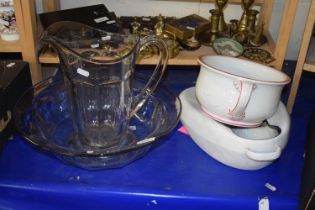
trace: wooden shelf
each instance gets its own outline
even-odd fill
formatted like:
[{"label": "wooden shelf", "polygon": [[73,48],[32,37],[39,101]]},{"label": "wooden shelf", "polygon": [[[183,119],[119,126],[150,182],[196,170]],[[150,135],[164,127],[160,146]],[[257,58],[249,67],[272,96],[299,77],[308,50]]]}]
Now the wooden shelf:
[{"label": "wooden shelf", "polygon": [[[18,41],[4,41],[0,39],[0,52],[7,53],[12,52],[16,52],[21,53],[22,59],[28,63],[30,67],[32,77],[33,85],[41,80],[42,80],[42,75],[41,68],[38,62],[38,40],[37,33],[36,10],[36,4],[35,0],[13,0],[13,5],[15,13],[17,27],[20,36]],[[52,10],[56,9],[59,4],[59,0],[42,0],[42,6],[44,7],[44,11],[47,10]]]},{"label": "wooden shelf", "polygon": [[[169,59],[169,65],[197,65],[197,58],[202,55],[207,54],[215,54],[211,48],[206,46],[202,46],[201,48],[195,51],[180,51],[180,52],[175,58],[171,59]],[[54,52],[50,49],[46,49],[44,50],[43,50],[39,57],[39,62],[42,63],[58,64],[59,63],[59,59],[56,53]],[[156,56],[152,56],[151,58],[146,59],[142,59],[138,61],[138,64],[144,64],[148,65],[152,64],[156,64],[157,57]]]},{"label": "wooden shelf", "polygon": [[22,50],[20,43],[20,41],[4,41],[0,39],[0,52],[21,52]]},{"label": "wooden shelf", "polygon": [[312,0],[311,3],[308,14],[302,40],[298,58],[292,82],[289,96],[287,104],[287,108],[290,114],[292,112],[295,101],[297,94],[299,85],[302,75],[303,71],[315,72],[315,39],[313,35],[315,20],[315,0]]},{"label": "wooden shelf", "polygon": [[[215,54],[211,48],[206,46],[201,46],[198,50],[192,51],[181,50],[177,56],[175,58],[169,59],[168,65],[198,65],[197,60],[198,57],[205,54]],[[156,64],[157,57],[156,59],[155,55],[154,57],[147,59],[142,59],[138,61],[138,64]]]},{"label": "wooden shelf", "polygon": [[[283,12],[277,40],[272,40],[269,32],[266,30],[265,33],[268,39],[268,44],[264,45],[262,48],[270,52],[275,59],[276,60],[269,65],[279,70],[283,69],[282,68],[283,60],[284,60],[287,48],[294,19],[298,1],[294,0],[287,0],[284,4]],[[210,47],[203,46],[196,51],[181,51],[178,56],[174,58],[169,60],[169,65],[197,65],[197,58],[201,55],[210,54],[216,54]],[[265,29],[269,28],[270,20],[271,22],[272,11],[274,4],[274,0],[256,0],[255,4],[260,6],[261,9],[259,17],[258,23],[265,23]],[[42,50],[42,52],[39,56],[39,63],[46,63],[55,64],[59,63],[59,59],[55,53],[49,50]],[[147,59],[143,59],[138,62],[140,64],[155,64],[156,59],[152,58]],[[242,0],[229,0],[228,4],[241,4]],[[202,1],[214,3],[216,0],[204,0]]]},{"label": "wooden shelf", "polygon": [[35,0],[13,0],[13,5],[15,13],[17,28],[19,32],[19,41],[4,41],[0,39],[0,52],[8,53],[9,52],[16,52],[21,53],[23,60],[29,63],[30,68],[33,82],[34,83],[38,82],[41,78],[41,71],[38,62],[37,55],[36,42],[34,34],[35,28],[35,21],[36,17],[35,6]]},{"label": "wooden shelf", "polygon": [[[204,46],[200,46],[202,47],[197,50],[193,51],[180,51],[180,52],[175,58],[169,59],[168,65],[199,65],[197,61],[198,57],[204,55],[217,55],[217,53],[211,48],[213,47]],[[261,48],[266,50],[272,54],[274,46],[274,44],[273,40],[269,40],[271,41],[267,43],[260,47]],[[138,62],[138,64],[156,64],[156,59],[158,59],[153,57],[148,59],[143,59]],[[272,62],[267,65],[272,66],[273,66],[275,62]],[[241,56],[240,58],[246,59],[245,57]]]},{"label": "wooden shelf", "polygon": [[304,62],[303,68],[305,71],[314,72],[315,74],[315,37],[312,37],[310,43],[308,50],[308,53],[306,57],[305,64]]},{"label": "wooden shelf", "polygon": [[[38,62],[55,64],[59,63],[59,59],[54,52],[42,50],[42,52],[38,57],[37,52],[37,44],[36,21],[35,0],[13,0],[16,13],[17,25],[20,32],[20,42],[15,42],[9,43],[0,41],[0,52],[21,52],[23,59],[29,62],[31,67],[33,83],[41,80],[41,71]],[[294,0],[287,0],[284,4],[283,12],[277,40],[275,41],[270,40],[263,48],[270,52],[276,59],[271,65],[277,69],[281,70],[287,47],[294,19],[298,1]],[[197,65],[197,59],[200,55],[209,54],[215,54],[210,47],[203,46],[198,51],[181,51],[177,57],[169,60],[169,65]],[[272,14],[273,5],[275,0],[255,0],[254,4],[260,6],[260,13],[258,21],[260,23],[265,23],[265,28],[268,29]],[[44,10],[53,11],[59,9],[59,0],[42,0]],[[145,59],[139,61],[139,64],[151,64],[155,63],[155,58]],[[229,0],[228,4],[241,4],[242,0]],[[205,2],[209,2],[214,3],[216,0],[202,0]],[[268,32],[267,35],[268,39],[271,37]]]},{"label": "wooden shelf", "polygon": [[[168,65],[198,65],[197,60],[199,56],[206,55],[216,55],[216,54],[211,47],[205,46],[200,46],[202,47],[197,50],[193,51],[182,50],[175,58],[169,59]],[[59,63],[59,59],[56,53],[50,49],[48,48],[42,50],[42,52],[39,57],[39,62],[45,64],[57,64]],[[138,64],[151,65],[151,64],[155,65],[157,60],[157,56],[153,56],[151,57],[146,59],[142,59],[137,62]],[[273,44],[274,43],[271,39],[271,41],[261,47],[261,48],[266,50],[272,54]],[[272,62],[267,65],[272,66],[273,66],[274,62]]]}]

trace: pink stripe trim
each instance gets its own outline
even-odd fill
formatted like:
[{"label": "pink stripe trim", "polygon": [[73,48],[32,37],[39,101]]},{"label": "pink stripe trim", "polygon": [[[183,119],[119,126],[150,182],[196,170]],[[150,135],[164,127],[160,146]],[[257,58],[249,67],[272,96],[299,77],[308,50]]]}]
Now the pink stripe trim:
[{"label": "pink stripe trim", "polygon": [[239,94],[236,105],[235,104],[234,108],[231,110],[228,111],[233,113],[238,106],[239,104],[240,99],[242,94],[243,88],[243,81],[239,81],[240,83],[240,89]]}]

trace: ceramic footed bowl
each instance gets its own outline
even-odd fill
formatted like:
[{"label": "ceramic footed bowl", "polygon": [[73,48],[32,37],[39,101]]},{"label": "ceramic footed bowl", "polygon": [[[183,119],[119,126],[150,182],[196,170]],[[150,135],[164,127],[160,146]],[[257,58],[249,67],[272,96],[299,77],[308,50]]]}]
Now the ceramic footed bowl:
[{"label": "ceramic footed bowl", "polygon": [[194,87],[184,90],[179,96],[182,103],[182,108],[181,121],[195,143],[204,151],[209,155],[218,161],[224,164],[238,169],[247,170],[257,170],[266,167],[281,156],[282,151],[286,146],[288,139],[290,127],[290,118],[284,105],[280,103],[274,115],[266,120],[269,124],[279,128],[279,130],[275,131],[270,127],[259,130],[259,128],[243,128],[237,135],[236,133],[238,128],[228,126],[210,118],[203,112],[195,96],[195,88]]},{"label": "ceramic footed bowl", "polygon": [[281,132],[280,128],[276,126],[273,126],[269,125],[268,121],[265,121],[263,124],[258,127],[251,128],[237,127],[231,127],[233,133],[242,138],[253,140],[261,140],[274,138],[280,134]]},{"label": "ceramic footed bowl", "polygon": [[[15,107],[14,121],[19,132],[25,139],[28,142],[40,149],[46,151],[66,163],[86,169],[102,169],[122,167],[145,155],[156,142],[164,136],[171,132],[178,122],[181,111],[181,104],[178,97],[164,86],[159,87],[130,121],[128,131],[125,137],[119,145],[107,148],[101,148],[89,147],[80,143],[75,137],[75,133],[70,115],[69,102],[67,95],[67,91],[62,80],[55,81],[51,78],[39,83],[25,92]],[[137,78],[133,91],[135,95],[144,87],[144,80]]]},{"label": "ceramic footed bowl", "polygon": [[210,117],[223,123],[240,127],[257,127],[266,119],[271,117],[277,110],[280,102],[281,93],[284,86],[290,82],[290,78],[284,73],[270,67],[243,59],[219,55],[217,56],[201,56],[198,60],[200,64],[200,71],[196,83],[196,96],[203,110]]}]

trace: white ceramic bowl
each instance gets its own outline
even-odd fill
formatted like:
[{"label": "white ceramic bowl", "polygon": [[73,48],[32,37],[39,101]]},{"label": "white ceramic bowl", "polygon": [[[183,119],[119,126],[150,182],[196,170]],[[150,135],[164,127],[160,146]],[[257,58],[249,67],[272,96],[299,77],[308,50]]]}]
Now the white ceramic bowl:
[{"label": "white ceramic bowl", "polygon": [[239,127],[233,127],[231,128],[234,133],[238,136],[242,138],[254,140],[260,140],[273,138],[279,135],[280,131],[280,129],[279,128],[275,126],[271,126],[266,123],[264,123],[258,127],[251,128]]},{"label": "white ceramic bowl", "polygon": [[196,96],[202,107],[203,111],[207,113],[211,118],[227,124],[243,127],[254,127],[258,126],[266,119],[270,117],[274,114],[278,107],[282,90],[285,85],[290,82],[290,78],[282,72],[267,66],[238,58],[223,56],[201,56],[198,60],[201,66],[196,85]]},{"label": "white ceramic bowl", "polygon": [[[270,138],[258,140],[260,139],[255,140],[243,138],[235,134],[232,129],[228,126],[210,118],[206,114],[200,110],[200,106],[195,96],[195,87],[184,90],[180,95],[182,105],[181,121],[188,132],[190,136],[199,147],[213,158],[226,165],[236,168],[246,170],[255,170],[263,168],[271,164],[275,160],[281,156],[281,152],[287,144],[290,127],[290,118],[284,105],[280,103],[275,114],[267,120],[270,125],[274,125],[280,128],[280,134]],[[264,132],[263,136],[269,135],[268,133]]]}]

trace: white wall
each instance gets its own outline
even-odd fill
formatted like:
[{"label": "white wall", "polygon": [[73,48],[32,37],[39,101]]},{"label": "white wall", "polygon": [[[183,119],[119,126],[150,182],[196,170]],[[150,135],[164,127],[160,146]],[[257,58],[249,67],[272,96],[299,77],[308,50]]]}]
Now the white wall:
[{"label": "white wall", "polygon": [[[309,9],[311,0],[297,0],[299,1],[295,19],[292,32],[291,31],[290,38],[289,45],[287,50],[286,59],[291,60],[296,60],[298,56],[299,51],[304,30],[305,26],[305,24]],[[273,14],[271,20],[269,31],[270,31],[273,38],[276,39],[277,37],[278,32],[280,23],[282,16],[282,12],[285,0],[276,0],[275,3],[273,10]]]},{"label": "white wall", "polygon": [[[115,12],[117,16],[153,16],[161,14],[165,16],[171,16],[182,17],[194,13],[206,18],[210,18],[209,10],[214,8],[214,4],[207,2],[204,0],[61,0],[61,9],[66,9],[91,5],[96,4],[105,4],[108,9]],[[305,24],[310,3],[310,0],[299,0],[299,4],[295,21],[291,35],[290,41],[286,57],[286,59],[293,60],[297,59]],[[274,39],[276,39],[281,19],[284,2],[286,0],[275,0],[275,3],[269,30]],[[226,23],[231,19],[239,19],[242,13],[241,5],[228,4],[224,11]],[[41,0],[36,0],[38,13],[42,13],[41,4]]]}]

